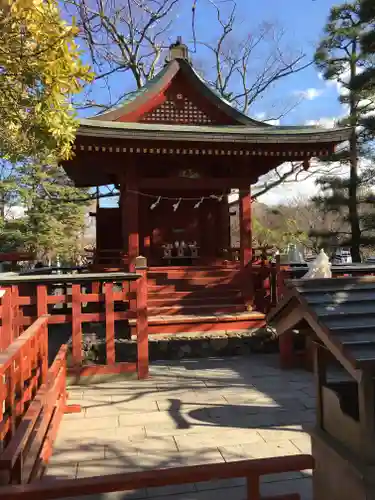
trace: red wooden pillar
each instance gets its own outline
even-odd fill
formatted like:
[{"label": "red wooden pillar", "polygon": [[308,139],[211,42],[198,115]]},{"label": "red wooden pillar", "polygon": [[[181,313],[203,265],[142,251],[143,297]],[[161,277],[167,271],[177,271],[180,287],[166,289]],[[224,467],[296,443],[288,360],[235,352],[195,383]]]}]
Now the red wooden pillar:
[{"label": "red wooden pillar", "polygon": [[122,227],[123,247],[125,252],[127,251],[129,262],[129,272],[135,272],[135,260],[139,253],[139,204],[136,178],[133,171],[134,167],[129,165],[122,189],[121,198],[120,197]]},{"label": "red wooden pillar", "polygon": [[294,338],[293,331],[289,331],[285,332],[279,336],[279,341],[280,363],[280,367],[283,369],[289,369],[294,368],[295,361],[293,340]]},{"label": "red wooden pillar", "polygon": [[230,221],[229,206],[227,196],[225,196],[220,205],[220,212],[221,218],[220,216],[221,224],[221,246],[224,251],[225,249],[224,256],[226,259],[230,259],[230,249],[231,245],[230,232]]},{"label": "red wooden pillar", "polygon": [[245,267],[252,259],[252,233],[251,210],[251,202],[250,187],[248,191],[240,191],[239,199],[239,203],[240,243],[240,257],[241,267]]},{"label": "red wooden pillar", "polygon": [[145,260],[142,264],[139,259],[136,271],[142,277],[136,282],[137,286],[137,310],[136,308],[137,316],[137,325],[136,329],[137,339],[137,364],[138,378],[143,379],[147,377],[149,372],[149,356],[148,333],[148,313],[147,309],[148,303],[147,267]]},{"label": "red wooden pillar", "polygon": [[113,285],[112,281],[104,284],[105,306],[105,314],[106,336],[106,361],[107,365],[115,365],[115,331],[114,308]]}]

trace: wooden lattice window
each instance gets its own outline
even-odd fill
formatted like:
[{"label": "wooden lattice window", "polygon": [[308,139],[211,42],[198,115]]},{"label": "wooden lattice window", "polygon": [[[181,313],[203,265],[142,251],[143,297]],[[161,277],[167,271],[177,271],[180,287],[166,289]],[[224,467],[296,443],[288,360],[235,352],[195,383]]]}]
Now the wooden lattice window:
[{"label": "wooden lattice window", "polygon": [[141,118],[141,122],[154,123],[173,123],[180,124],[203,125],[209,125],[217,122],[211,118],[195,104],[181,94],[177,94],[173,99],[169,98],[162,104],[158,107],[147,113]]}]

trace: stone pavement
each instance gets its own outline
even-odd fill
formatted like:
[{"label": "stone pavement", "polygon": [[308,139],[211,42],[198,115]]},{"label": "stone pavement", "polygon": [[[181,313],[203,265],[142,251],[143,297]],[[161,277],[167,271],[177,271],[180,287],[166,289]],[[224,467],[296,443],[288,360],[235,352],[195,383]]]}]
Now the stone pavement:
[{"label": "stone pavement", "polygon": [[[310,452],[310,438],[302,429],[312,424],[315,417],[314,391],[311,374],[301,371],[279,371],[277,355],[254,355],[244,358],[206,359],[163,362],[152,365],[150,379],[143,381],[127,380],[69,388],[69,404],[81,404],[84,409],[81,413],[64,416],[46,476],[77,478],[153,468],[161,468],[276,456]],[[224,499],[241,500],[245,498],[244,480],[233,479],[194,484],[84,497],[93,500],[143,499],[194,500]],[[262,481],[262,494],[300,492],[302,500],[311,500],[311,470],[274,476],[265,476]]]}]

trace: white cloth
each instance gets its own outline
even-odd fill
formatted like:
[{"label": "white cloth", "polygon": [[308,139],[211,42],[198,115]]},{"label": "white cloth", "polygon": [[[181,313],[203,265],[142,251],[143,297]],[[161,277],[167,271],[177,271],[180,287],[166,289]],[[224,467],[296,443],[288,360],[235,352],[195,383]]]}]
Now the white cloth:
[{"label": "white cloth", "polygon": [[322,249],[317,257],[314,261],[309,264],[309,271],[301,279],[325,278],[331,278],[332,276],[331,267],[331,263],[329,262],[329,258],[323,249]]}]

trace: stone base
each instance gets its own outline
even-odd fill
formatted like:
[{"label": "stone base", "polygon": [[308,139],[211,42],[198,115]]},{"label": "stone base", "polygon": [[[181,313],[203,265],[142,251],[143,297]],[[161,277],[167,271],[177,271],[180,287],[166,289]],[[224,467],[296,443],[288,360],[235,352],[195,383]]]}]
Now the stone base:
[{"label": "stone base", "polygon": [[375,500],[375,467],[365,466],[359,462],[358,458],[352,454],[323,431],[314,429],[311,433],[312,452],[315,462],[315,468],[313,474],[313,500]]}]

